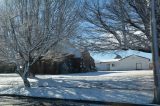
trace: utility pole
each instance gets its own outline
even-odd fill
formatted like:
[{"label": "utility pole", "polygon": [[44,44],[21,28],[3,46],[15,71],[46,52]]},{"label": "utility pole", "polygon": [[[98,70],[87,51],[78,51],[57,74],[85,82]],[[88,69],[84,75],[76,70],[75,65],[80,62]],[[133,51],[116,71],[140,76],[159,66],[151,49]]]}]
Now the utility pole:
[{"label": "utility pole", "polygon": [[154,94],[154,102],[158,104],[160,104],[160,74],[159,59],[159,54],[158,39],[157,27],[156,18],[156,0],[151,0],[151,27],[152,31],[151,29],[152,39],[152,50],[153,58],[153,62],[154,70],[153,68],[154,74],[154,81],[155,85]]}]

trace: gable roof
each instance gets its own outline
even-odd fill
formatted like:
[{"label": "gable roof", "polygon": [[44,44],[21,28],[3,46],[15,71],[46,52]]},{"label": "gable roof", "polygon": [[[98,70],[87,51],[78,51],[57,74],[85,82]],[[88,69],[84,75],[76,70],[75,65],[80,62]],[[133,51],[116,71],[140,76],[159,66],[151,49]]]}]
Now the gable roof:
[{"label": "gable roof", "polygon": [[146,59],[150,61],[150,59],[142,56],[136,55],[129,55],[129,56],[119,59],[112,59],[104,61],[98,62],[99,63],[104,63],[117,62],[128,58],[134,56],[141,58]]},{"label": "gable roof", "polygon": [[125,57],[119,60],[120,61],[130,57],[134,56],[142,58],[147,59],[150,61],[150,59],[142,56],[136,55],[132,55]]}]

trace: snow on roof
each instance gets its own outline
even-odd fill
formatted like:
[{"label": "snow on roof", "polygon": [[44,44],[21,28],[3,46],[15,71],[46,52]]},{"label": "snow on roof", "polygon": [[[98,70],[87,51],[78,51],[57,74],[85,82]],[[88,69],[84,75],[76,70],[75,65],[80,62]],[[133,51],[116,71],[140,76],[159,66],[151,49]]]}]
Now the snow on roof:
[{"label": "snow on roof", "polygon": [[142,56],[134,55],[129,55],[131,56],[127,56],[123,58],[119,59],[112,59],[102,60],[97,63],[104,63],[115,62],[123,60],[132,56],[138,57],[150,60],[150,59]]},{"label": "snow on roof", "polygon": [[[152,60],[152,53],[147,53],[139,51],[128,49],[130,50],[124,51],[120,51],[117,53],[123,57],[121,58],[124,58],[131,55],[135,55],[145,57],[151,60]],[[105,53],[95,53],[91,52],[92,57],[93,57],[96,62],[106,61],[106,60],[115,58],[115,55],[116,57],[114,50],[112,54],[112,52],[108,53],[107,52]]]},{"label": "snow on roof", "polygon": [[101,63],[106,62],[115,62],[121,60],[119,59],[109,59],[107,60],[102,60]]},{"label": "snow on roof", "polygon": [[65,53],[72,54],[74,54],[75,57],[81,57],[81,54],[79,50],[75,48],[71,47],[67,47],[66,49],[63,49]]},{"label": "snow on roof", "polygon": [[76,49],[72,43],[71,45],[71,42],[67,39],[68,40],[64,40],[61,44],[61,45],[63,49],[60,50],[63,50],[64,53],[73,54],[74,54],[75,57],[81,57],[81,53],[79,49],[78,51],[77,47]]},{"label": "snow on roof", "polygon": [[75,45],[71,44],[71,42],[67,39],[64,40],[58,43],[55,49],[55,50],[51,50],[46,54],[51,54],[55,53],[55,51],[60,55],[60,54],[64,55],[63,54],[67,55],[71,55],[71,54],[78,58],[81,57],[81,53],[80,50],[73,46]]},{"label": "snow on roof", "polygon": [[138,57],[150,60],[150,59],[142,56],[136,55],[131,55],[126,57],[125,57],[121,59],[121,60],[134,56],[134,57]]}]

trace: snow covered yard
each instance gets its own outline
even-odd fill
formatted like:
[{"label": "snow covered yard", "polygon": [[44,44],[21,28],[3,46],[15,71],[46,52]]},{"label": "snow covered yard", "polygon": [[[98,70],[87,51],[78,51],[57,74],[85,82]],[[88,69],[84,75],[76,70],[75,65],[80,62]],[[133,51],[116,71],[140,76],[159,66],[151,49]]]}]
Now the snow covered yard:
[{"label": "snow covered yard", "polygon": [[0,74],[0,94],[13,94],[29,96],[45,97],[50,98],[76,99],[81,100],[92,100],[96,101],[117,102],[121,102],[140,103],[144,104],[147,103],[151,103],[153,99],[153,83],[154,85],[153,78],[153,72],[150,70],[136,71],[132,70],[134,71],[106,71],[92,72],[76,74],[58,75],[37,75],[36,78],[30,78],[29,80],[31,83],[31,88],[24,88],[23,83],[21,79],[18,75],[14,74]]}]

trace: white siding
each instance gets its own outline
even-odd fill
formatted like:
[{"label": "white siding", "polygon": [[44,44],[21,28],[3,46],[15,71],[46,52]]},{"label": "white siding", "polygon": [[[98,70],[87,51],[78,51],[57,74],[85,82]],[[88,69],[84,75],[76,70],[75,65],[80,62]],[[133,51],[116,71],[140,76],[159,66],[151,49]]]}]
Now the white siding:
[{"label": "white siding", "polygon": [[109,64],[105,63],[96,63],[96,66],[97,70],[101,71],[105,71],[110,70],[110,68]]},{"label": "white siding", "polygon": [[[114,70],[112,71],[117,70],[136,70],[138,65],[138,67],[139,67],[143,70],[148,70],[149,68],[149,63],[150,63],[149,59],[133,55],[134,56],[130,56],[121,60],[117,62],[114,62],[110,63],[110,70]],[[137,66],[136,65],[137,63]]]}]

